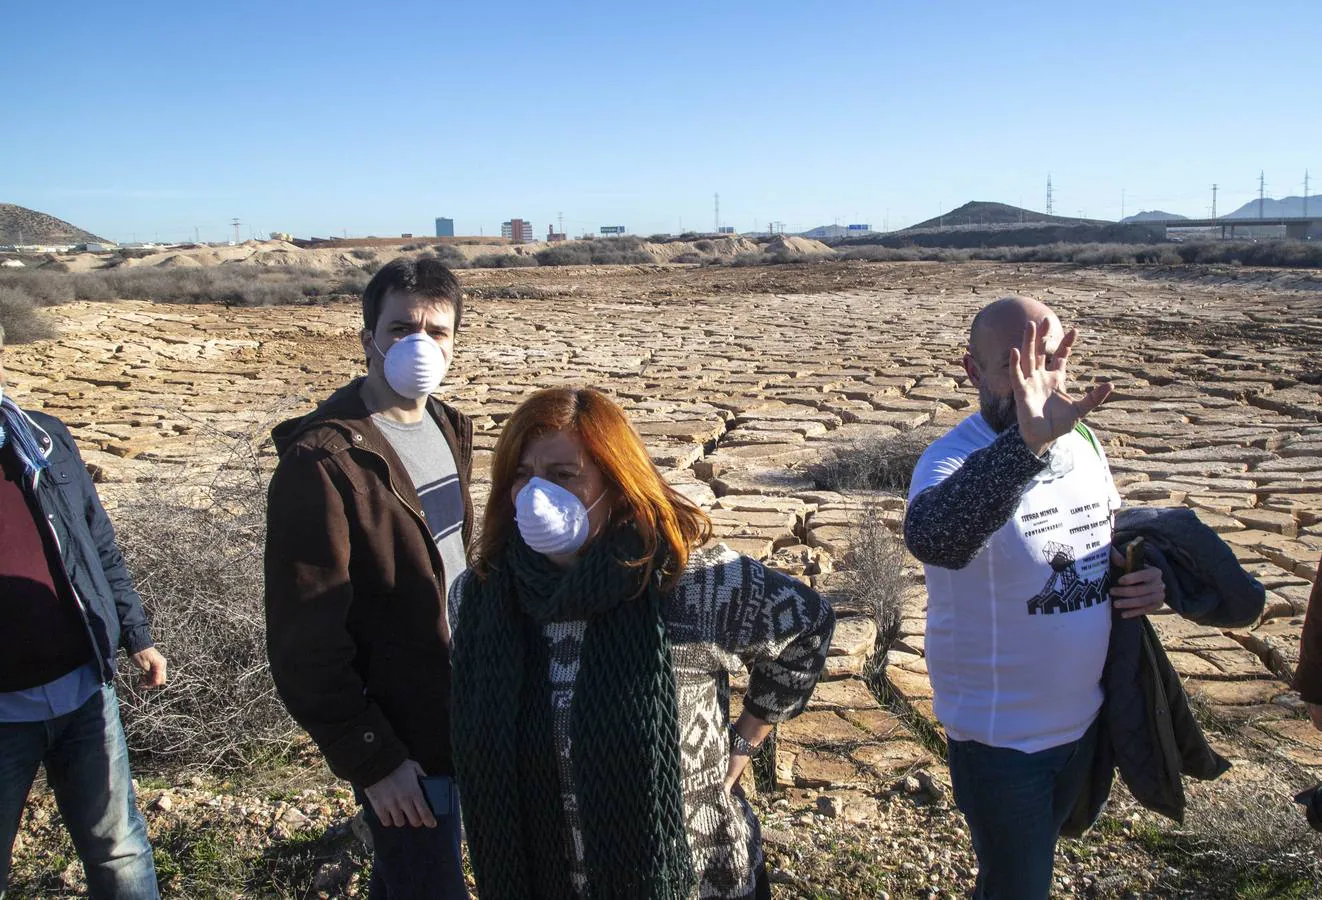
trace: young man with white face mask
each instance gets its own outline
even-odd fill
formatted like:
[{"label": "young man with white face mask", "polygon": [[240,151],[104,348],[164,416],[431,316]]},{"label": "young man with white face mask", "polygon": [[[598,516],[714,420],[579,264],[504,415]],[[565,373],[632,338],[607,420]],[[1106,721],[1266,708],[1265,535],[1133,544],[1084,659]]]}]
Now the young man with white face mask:
[{"label": "young man with white face mask", "polygon": [[471,469],[472,423],[466,416],[432,396],[449,368],[462,315],[462,294],[454,275],[436,260],[399,258],[380,269],[364,291],[362,343],[369,373],[337,391],[310,415],[283,423],[272,433],[281,457],[270,486],[265,572],[268,652],[275,684],[291,714],[319,745],[333,771],[353,784],[375,842],[371,898],[467,897],[460,861],[460,830],[449,735],[450,629],[444,600],[449,586],[466,569],[465,550],[472,522],[468,485]]}]

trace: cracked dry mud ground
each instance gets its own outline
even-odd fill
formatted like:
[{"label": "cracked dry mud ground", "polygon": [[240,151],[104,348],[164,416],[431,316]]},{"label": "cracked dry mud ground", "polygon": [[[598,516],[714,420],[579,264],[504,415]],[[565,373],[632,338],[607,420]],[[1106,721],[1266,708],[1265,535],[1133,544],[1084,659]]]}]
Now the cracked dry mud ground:
[{"label": "cracked dry mud ground", "polygon": [[[1125,502],[1191,506],[1230,543],[1269,590],[1267,612],[1254,627],[1223,632],[1158,615],[1156,625],[1219,747],[1237,766],[1220,782],[1191,789],[1190,825],[1183,832],[1134,809],[1118,789],[1108,818],[1085,842],[1062,842],[1056,889],[1060,896],[1233,896],[1243,892],[1178,841],[1254,802],[1290,817],[1289,794],[1322,778],[1322,736],[1310,729],[1286,683],[1297,660],[1298,634],[1322,542],[1322,282],[1298,272],[1238,269],[1105,269],[988,263],[779,266],[759,269],[604,267],[460,273],[471,295],[445,395],[477,420],[477,502],[500,424],[526,392],[555,383],[592,384],[613,393],[628,409],[669,481],[710,510],[720,539],[839,596],[855,524],[865,501],[880,502],[888,525],[899,528],[904,499],[820,491],[806,468],[832,451],[915,430],[945,429],[973,411],[976,398],[958,366],[970,317],[983,302],[1012,291],[1037,296],[1084,333],[1073,374],[1081,383],[1110,379],[1117,391],[1089,420],[1104,442]],[[221,435],[259,434],[280,417],[301,411],[362,368],[357,304],[257,309],[118,303],[56,307],[61,339],[7,350],[6,363],[18,402],[52,411],[69,422],[109,502],[125,504],[171,472],[226,464]],[[907,607],[881,678],[863,678],[877,635],[869,614],[841,599],[841,623],[827,673],[809,712],[781,730],[774,768],[778,791],[762,795],[768,852],[782,896],[955,896],[971,884],[972,858],[959,815],[951,810],[923,654],[921,569],[909,559]],[[239,820],[277,844],[285,809],[267,808],[210,783],[144,791],[155,830],[193,808],[249,810]],[[344,832],[344,793],[318,788],[290,803],[325,842]],[[316,869],[319,888],[337,895],[359,883],[344,853]],[[24,833],[30,849],[48,832],[30,816]],[[163,811],[153,801],[171,791],[182,801]]]}]

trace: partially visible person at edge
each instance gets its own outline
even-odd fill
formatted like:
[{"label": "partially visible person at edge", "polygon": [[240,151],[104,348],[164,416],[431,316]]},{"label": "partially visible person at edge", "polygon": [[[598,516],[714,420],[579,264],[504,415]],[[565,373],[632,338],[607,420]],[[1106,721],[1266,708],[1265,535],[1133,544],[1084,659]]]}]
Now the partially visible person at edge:
[{"label": "partially visible person at edge", "polygon": [[1322,561],[1313,584],[1301,638],[1300,657],[1293,685],[1306,705],[1310,719],[1315,728],[1322,731]]},{"label": "partially visible person at edge", "polygon": [[466,568],[466,548],[472,521],[468,489],[472,460],[472,421],[433,396],[452,361],[463,309],[461,289],[453,274],[436,260],[400,258],[380,268],[364,290],[361,341],[368,373],[338,390],[309,415],[280,424],[272,433],[280,456],[269,490],[265,596],[268,652],[275,684],[289,711],[317,743],[333,772],[353,784],[375,844],[370,896],[374,900],[467,897],[461,866],[459,820],[450,743],[450,631],[445,604],[446,590]]},{"label": "partially visible person at edge", "polygon": [[928,597],[926,647],[936,715],[946,728],[954,799],[967,820],[979,867],[974,897],[1027,900],[1049,896],[1054,852],[1061,829],[1089,780],[1098,738],[1097,718],[1103,701],[1102,676],[1110,639],[1111,604],[1128,618],[1159,610],[1165,597],[1160,570],[1149,566],[1111,582],[1110,565],[1125,562],[1111,547],[1113,516],[1120,503],[1102,448],[1081,420],[1107,398],[1112,388],[1103,383],[1076,400],[1067,394],[1067,363],[1078,338],[1044,305],[1028,298],[1006,297],[985,306],[974,318],[963,367],[979,395],[980,409],[931,445],[915,467],[905,525],[906,544],[925,566]]},{"label": "partially visible person at edge", "polygon": [[[484,900],[543,898],[749,898],[769,896],[757,819],[736,783],[772,726],[803,711],[824,665],[834,624],[832,607],[811,589],[721,545],[699,550],[711,534],[706,515],[664,482],[622,409],[597,390],[552,389],[536,393],[514,410],[493,453],[491,492],[473,568],[450,593],[455,629],[453,721],[455,759],[477,889]],[[751,673],[738,722],[729,725],[729,675],[743,663]]]},{"label": "partially visible person at edge", "polygon": [[113,682],[121,646],[140,670],[142,687],[156,688],[166,684],[166,661],[153,645],[146,616],[115,540],[113,528],[67,427],[52,415],[22,409],[5,393],[4,332],[0,326],[0,622],[0,856],[0,898],[6,893],[12,848],[28,794],[41,764],[84,870],[90,897],[135,900],[158,897],[157,880],[145,822],[136,805],[126,744]]}]

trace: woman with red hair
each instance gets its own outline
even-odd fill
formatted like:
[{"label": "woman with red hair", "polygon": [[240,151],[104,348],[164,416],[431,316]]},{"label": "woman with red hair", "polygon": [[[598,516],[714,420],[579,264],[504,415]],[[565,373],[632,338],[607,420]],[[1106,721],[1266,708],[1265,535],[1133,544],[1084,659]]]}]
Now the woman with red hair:
[{"label": "woman with red hair", "polygon": [[[707,515],[664,482],[623,410],[596,389],[539,391],[515,409],[497,443],[492,466],[492,488],[471,571],[453,588],[453,747],[471,860],[482,900],[591,897],[623,900],[769,897],[757,819],[736,783],[771,726],[803,711],[824,664],[834,623],[831,606],[806,586],[722,546],[699,550],[711,538]],[[743,663],[751,673],[738,723],[729,726],[729,673]]]}]

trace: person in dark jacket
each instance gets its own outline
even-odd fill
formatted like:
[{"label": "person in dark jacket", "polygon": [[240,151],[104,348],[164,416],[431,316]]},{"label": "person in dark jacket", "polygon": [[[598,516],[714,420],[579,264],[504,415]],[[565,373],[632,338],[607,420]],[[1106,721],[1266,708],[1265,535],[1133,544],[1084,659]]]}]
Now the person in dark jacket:
[{"label": "person in dark jacket", "polygon": [[1306,705],[1310,719],[1315,728],[1322,731],[1322,562],[1320,562],[1318,573],[1315,577],[1301,637],[1300,658],[1293,685]]},{"label": "person in dark jacket", "polygon": [[436,260],[395,259],[377,272],[364,291],[362,340],[369,374],[341,388],[309,415],[278,425],[273,434],[280,458],[269,488],[265,597],[268,653],[275,684],[289,711],[317,743],[333,772],[353,784],[375,844],[371,897],[397,899],[467,897],[460,861],[460,828],[450,740],[450,631],[445,602],[448,589],[465,569],[472,517],[468,488],[472,462],[472,421],[432,395],[447,373],[462,315],[462,296],[455,276]]},{"label": "person in dark jacket", "polygon": [[41,764],[82,863],[91,897],[136,900],[158,897],[153,858],[143,818],[136,806],[123,729],[113,685],[118,651],[123,648],[141,671],[144,688],[165,685],[167,661],[154,646],[142,605],[115,541],[113,529],[67,427],[52,415],[24,411],[4,393],[3,330],[0,326],[0,622],[0,792],[0,898],[5,893],[12,849],[24,805]]},{"label": "person in dark jacket", "polygon": [[984,307],[973,320],[964,368],[979,395],[980,409],[930,446],[915,467],[905,525],[906,546],[925,565],[928,597],[926,648],[936,714],[946,729],[954,798],[967,820],[979,867],[974,896],[1026,900],[1046,897],[1051,883],[1054,851],[1061,829],[1087,784],[1097,743],[1112,606],[1133,618],[1161,608],[1164,596],[1161,571],[1150,566],[1112,580],[1111,519],[1120,502],[1101,448],[1081,420],[1110,394],[1110,385],[1099,385],[1076,400],[1067,394],[1067,362],[1077,339],[1043,303],[1007,296]]}]

